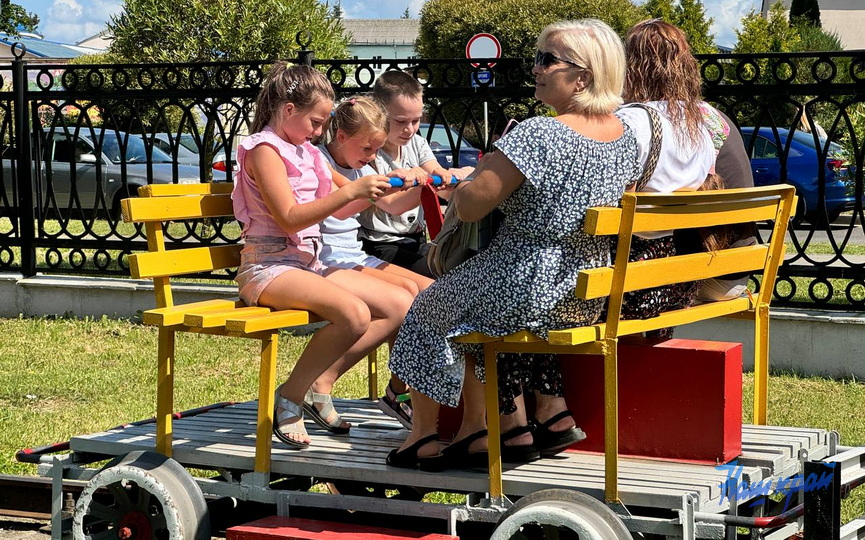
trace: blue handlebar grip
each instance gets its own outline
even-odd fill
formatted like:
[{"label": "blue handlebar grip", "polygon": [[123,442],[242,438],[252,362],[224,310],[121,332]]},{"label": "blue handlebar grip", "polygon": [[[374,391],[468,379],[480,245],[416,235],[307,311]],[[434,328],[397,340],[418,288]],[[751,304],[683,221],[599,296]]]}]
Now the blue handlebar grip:
[{"label": "blue handlebar grip", "polygon": [[[403,179],[397,177],[393,177],[389,179],[389,181],[391,186],[396,188],[403,187],[404,183]],[[441,185],[443,181],[442,177],[438,175],[431,175],[432,184],[436,186]],[[458,183],[459,180],[454,176],[452,176],[449,183],[454,184]],[[417,182],[413,182],[412,186],[416,186],[419,184]]]},{"label": "blue handlebar grip", "polygon": [[[442,184],[443,182],[443,178],[439,175],[431,175],[430,177],[432,180],[432,184],[437,186]],[[449,184],[454,184],[458,183],[459,180],[455,176],[451,176]]]}]

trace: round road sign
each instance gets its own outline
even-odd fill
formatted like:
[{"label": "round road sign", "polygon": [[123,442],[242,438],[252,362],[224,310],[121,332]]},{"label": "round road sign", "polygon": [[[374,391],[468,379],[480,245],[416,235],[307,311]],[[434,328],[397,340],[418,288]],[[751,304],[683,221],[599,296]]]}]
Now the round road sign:
[{"label": "round road sign", "polygon": [[[466,58],[470,59],[477,58],[497,58],[501,57],[502,48],[500,42],[494,35],[487,33],[479,33],[470,38],[466,46]],[[471,62],[472,66],[479,67],[480,63]],[[488,67],[493,67],[496,63],[490,63]]]}]

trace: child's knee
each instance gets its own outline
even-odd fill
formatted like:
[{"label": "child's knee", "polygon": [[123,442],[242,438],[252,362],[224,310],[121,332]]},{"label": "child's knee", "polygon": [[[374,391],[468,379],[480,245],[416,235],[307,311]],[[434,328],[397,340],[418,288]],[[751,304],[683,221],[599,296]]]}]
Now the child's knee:
[{"label": "child's knee", "polygon": [[341,321],[331,321],[344,327],[344,331],[349,332],[358,338],[364,334],[368,329],[372,318],[368,307],[363,301],[358,298],[354,298],[348,301],[340,312],[342,319]]},{"label": "child's knee", "polygon": [[413,281],[405,277],[401,285],[402,288],[409,292],[412,298],[416,297],[420,291],[419,286]]},{"label": "child's knee", "polygon": [[391,300],[390,305],[392,308],[394,316],[400,320],[400,324],[403,319],[410,308],[416,296],[416,292],[413,294],[408,291],[400,288]]}]

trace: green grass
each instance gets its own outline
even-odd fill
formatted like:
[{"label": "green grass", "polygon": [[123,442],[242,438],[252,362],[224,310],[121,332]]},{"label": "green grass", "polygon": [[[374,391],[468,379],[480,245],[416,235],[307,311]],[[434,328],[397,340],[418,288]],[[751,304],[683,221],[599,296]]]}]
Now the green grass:
[{"label": "green grass", "polygon": [[[0,463],[1,474],[35,474],[35,467],[14,461],[16,450],[67,440],[75,435],[104,430],[122,423],[152,417],[154,410],[156,330],[128,321],[107,319],[21,318],[0,320],[0,374]],[[239,401],[254,399],[257,387],[257,342],[232,338],[181,334],[177,334],[178,360],[176,384],[176,408],[180,410],[226,400]],[[770,377],[769,420],[771,424],[821,428],[839,431],[844,445],[865,445],[865,418],[860,411],[865,399],[865,386],[855,380],[832,380],[780,372]],[[345,397],[366,396],[365,369],[362,363],[339,381],[334,394]],[[280,342],[278,373],[285,376],[306,342],[306,338],[284,335]],[[860,488],[844,504],[845,521],[865,514],[865,488]],[[753,375],[744,374],[743,420],[749,424],[752,412]],[[461,499],[450,495],[432,494],[427,500],[454,502]],[[382,369],[379,384],[384,385],[388,373]]]}]

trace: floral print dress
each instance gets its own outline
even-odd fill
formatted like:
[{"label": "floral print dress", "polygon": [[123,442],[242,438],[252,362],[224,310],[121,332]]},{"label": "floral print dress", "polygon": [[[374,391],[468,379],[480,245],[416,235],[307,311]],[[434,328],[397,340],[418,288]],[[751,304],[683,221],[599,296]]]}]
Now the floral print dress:
[{"label": "floral print dress", "polygon": [[[505,217],[489,247],[436,281],[417,297],[400,330],[390,358],[390,370],[411,387],[442,404],[456,407],[461,393],[465,366],[464,353],[471,353],[482,359],[482,346],[453,343],[452,339],[475,331],[499,337],[524,329],[546,338],[548,331],[594,323],[602,312],[603,300],[582,301],[573,292],[579,270],[606,265],[610,262],[609,240],[587,235],[583,229],[586,210],[594,206],[618,206],[625,187],[639,172],[635,137],[626,125],[622,137],[610,142],[601,142],[585,137],[552,117],[538,117],[525,120],[495,144],[522,173],[526,180],[499,207]],[[476,373],[483,380],[483,362],[477,362]]]}]

